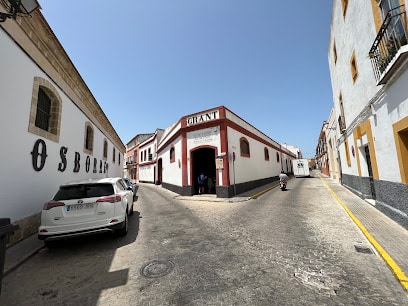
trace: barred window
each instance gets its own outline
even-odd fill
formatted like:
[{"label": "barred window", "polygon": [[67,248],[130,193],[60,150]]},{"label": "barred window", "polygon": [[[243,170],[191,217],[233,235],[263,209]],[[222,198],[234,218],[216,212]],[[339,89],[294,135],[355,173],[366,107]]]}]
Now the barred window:
[{"label": "barred window", "polygon": [[249,143],[245,138],[241,138],[240,141],[240,150],[241,156],[248,157],[250,157],[250,150]]},{"label": "barred window", "polygon": [[49,131],[49,125],[51,114],[51,100],[42,88],[40,86],[38,93],[38,98],[37,109],[36,113],[35,126],[46,131]]},{"label": "barred window", "polygon": [[93,148],[94,136],[93,127],[89,124],[91,123],[86,123],[85,138],[85,151],[86,149],[88,154],[92,154]]},{"label": "barred window", "polygon": [[106,159],[107,159],[108,149],[108,144],[106,140],[104,140],[103,147],[103,158]]},{"label": "barred window", "polygon": [[170,160],[171,164],[173,162],[175,162],[175,149],[173,146],[170,150]]},{"label": "barred window", "polygon": [[269,152],[267,147],[265,147],[264,150],[264,157],[266,161],[269,161]]}]

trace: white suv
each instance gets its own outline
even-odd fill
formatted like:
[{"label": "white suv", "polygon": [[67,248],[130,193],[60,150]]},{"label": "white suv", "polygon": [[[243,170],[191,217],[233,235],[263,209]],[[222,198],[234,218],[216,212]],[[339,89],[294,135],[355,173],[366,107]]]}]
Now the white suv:
[{"label": "white suv", "polygon": [[60,186],[58,191],[51,201],[45,203],[41,214],[41,224],[38,230],[38,239],[43,240],[46,246],[50,246],[53,241],[80,236],[107,232],[111,233],[115,233],[121,236],[126,235],[128,230],[128,216],[133,214],[133,192],[127,187],[122,178],[114,178],[92,179],[76,182],[72,182]]}]

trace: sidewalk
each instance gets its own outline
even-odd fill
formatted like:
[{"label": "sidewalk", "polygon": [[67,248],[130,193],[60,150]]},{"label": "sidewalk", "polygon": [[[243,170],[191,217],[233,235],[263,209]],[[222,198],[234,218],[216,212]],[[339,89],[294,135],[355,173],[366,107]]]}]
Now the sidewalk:
[{"label": "sidewalk", "polygon": [[[403,287],[408,291],[408,230],[407,230],[382,213],[374,207],[375,203],[366,201],[354,194],[335,180],[319,174],[315,177],[320,178],[326,187],[343,207],[370,242],[375,250],[384,260],[389,266]],[[11,247],[6,250],[6,255],[4,271],[4,276],[13,271],[15,268],[44,247],[43,241],[38,240],[36,234]],[[245,201],[256,198],[278,186],[278,182],[274,182],[260,187],[228,199],[222,198],[217,198],[216,195],[210,195],[180,196],[171,192],[175,198],[193,201],[238,202]]]},{"label": "sidewalk", "polygon": [[375,208],[375,200],[364,200],[359,197],[343,186],[337,181],[322,175],[317,175],[322,179],[326,186],[339,203],[346,211],[355,223],[371,243],[376,252],[381,256],[388,265],[405,290],[408,290],[408,231],[403,227]]}]

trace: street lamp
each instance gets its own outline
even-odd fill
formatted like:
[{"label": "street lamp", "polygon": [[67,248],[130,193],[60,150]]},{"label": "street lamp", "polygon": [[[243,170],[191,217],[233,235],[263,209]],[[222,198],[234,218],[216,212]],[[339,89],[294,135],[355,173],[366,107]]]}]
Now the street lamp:
[{"label": "street lamp", "polygon": [[8,13],[0,12],[0,22],[4,22],[7,18],[11,18],[15,20],[17,15],[19,14],[24,15],[29,15],[35,10],[39,7],[39,3],[35,0],[6,0],[5,3],[9,2],[9,11]]}]

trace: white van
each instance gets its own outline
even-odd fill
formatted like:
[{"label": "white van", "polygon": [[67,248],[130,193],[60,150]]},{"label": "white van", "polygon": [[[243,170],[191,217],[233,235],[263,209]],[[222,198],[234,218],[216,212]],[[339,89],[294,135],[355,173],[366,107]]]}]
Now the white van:
[{"label": "white van", "polygon": [[292,163],[294,175],[296,177],[310,177],[309,167],[308,160],[306,159],[295,159],[291,161],[293,162]]}]

